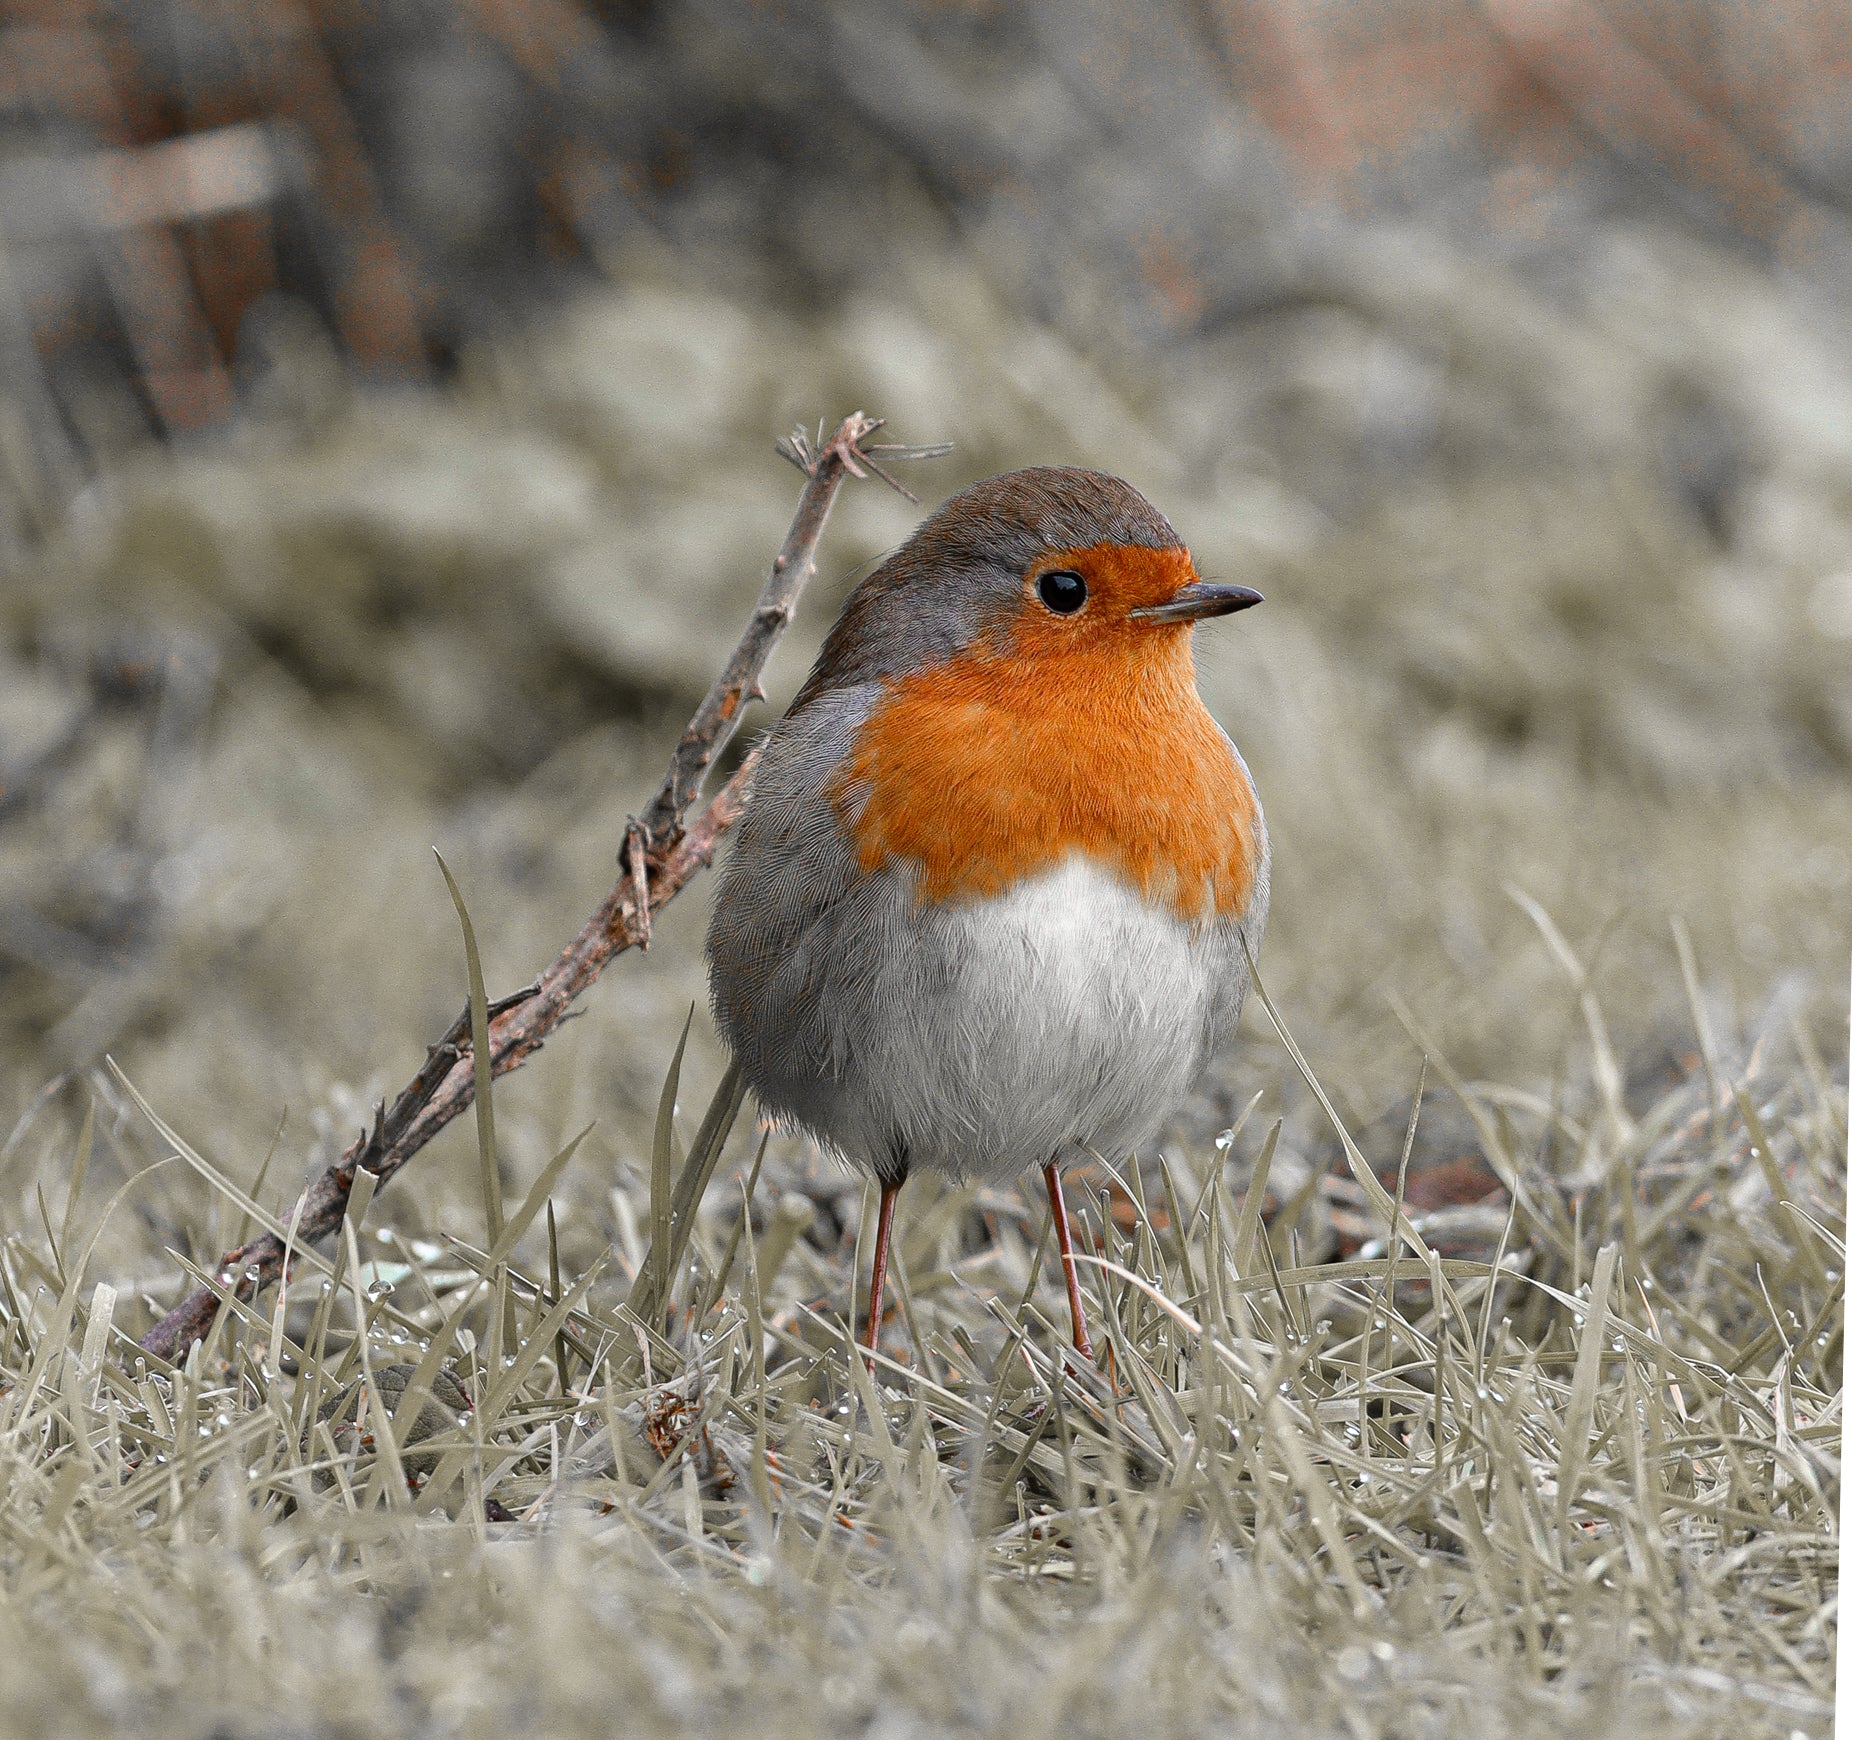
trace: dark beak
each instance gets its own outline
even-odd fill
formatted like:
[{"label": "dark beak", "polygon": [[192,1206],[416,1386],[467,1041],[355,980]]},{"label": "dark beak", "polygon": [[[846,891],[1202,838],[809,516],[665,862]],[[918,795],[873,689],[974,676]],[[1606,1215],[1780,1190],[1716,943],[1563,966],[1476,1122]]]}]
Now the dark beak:
[{"label": "dark beak", "polygon": [[1171,598],[1163,603],[1133,610],[1129,614],[1132,619],[1163,623],[1191,622],[1205,618],[1225,615],[1260,604],[1264,599],[1259,592],[1245,586],[1198,581],[1185,586]]}]

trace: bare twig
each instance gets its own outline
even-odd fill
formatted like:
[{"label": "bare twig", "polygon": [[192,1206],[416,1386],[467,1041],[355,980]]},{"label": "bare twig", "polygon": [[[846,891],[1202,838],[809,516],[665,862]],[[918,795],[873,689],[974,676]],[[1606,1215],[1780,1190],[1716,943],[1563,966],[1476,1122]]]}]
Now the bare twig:
[{"label": "bare twig", "polygon": [[640,819],[653,864],[676,847],[689,806],[711,763],[735,731],[740,711],[753,692],[771,649],[794,613],[796,599],[814,570],[815,551],[837,492],[846,476],[864,477],[862,443],[884,425],[858,412],[848,417],[827,443],[812,451],[801,429],[779,450],[799,463],[809,480],[786,538],[774,561],[763,591],[739,643],[693,717],[676,748],[661,787]]},{"label": "bare twig", "polygon": [[[539,1049],[613,957],[647,937],[649,917],[711,862],[721,839],[741,814],[750,792],[757,751],[748,756],[690,825],[686,817],[709,767],[735,732],[744,703],[757,695],[758,678],[814,567],[815,552],[837,492],[866,458],[858,445],[882,425],[858,412],[848,417],[826,445],[803,451],[808,481],[763,593],[733,653],[676,746],[665,780],[644,815],[628,831],[619,878],[573,939],[530,986],[489,1006],[490,1074],[498,1076],[518,1067]],[[372,1127],[309,1187],[299,1211],[298,1245],[314,1244],[339,1229],[357,1170],[363,1167],[383,1184],[475,1099],[467,1008],[455,1019],[390,1107],[380,1106]],[[211,1287],[197,1288],[148,1331],[139,1344],[149,1353],[170,1361],[205,1334],[217,1315],[220,1297]],[[215,1271],[220,1287],[247,1301],[284,1272],[284,1242],[267,1233],[222,1256]]]}]

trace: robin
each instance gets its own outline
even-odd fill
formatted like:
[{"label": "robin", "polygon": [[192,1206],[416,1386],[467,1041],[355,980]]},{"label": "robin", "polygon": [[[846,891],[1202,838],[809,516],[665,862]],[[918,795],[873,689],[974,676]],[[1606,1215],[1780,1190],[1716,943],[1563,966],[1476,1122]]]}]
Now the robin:
[{"label": "robin", "polygon": [[1079,1353],[1091,1355],[1059,1168],[1086,1152],[1119,1162],[1150,1139],[1236,1025],[1250,979],[1241,939],[1257,952],[1269,903],[1269,848],[1259,804],[1242,757],[1202,703],[1195,684],[1193,625],[1262,602],[1249,587],[1202,581],[1169,521],[1126,482],[1094,470],[1038,467],[994,477],[952,496],[851,593],[799,695],[772,730],[715,897],[706,946],[716,1023],[765,1111],[806,1130],[882,1186],[865,1339],[878,1341],[895,1199],[913,1170],[997,1184],[1038,1166],[1047,1187]]}]

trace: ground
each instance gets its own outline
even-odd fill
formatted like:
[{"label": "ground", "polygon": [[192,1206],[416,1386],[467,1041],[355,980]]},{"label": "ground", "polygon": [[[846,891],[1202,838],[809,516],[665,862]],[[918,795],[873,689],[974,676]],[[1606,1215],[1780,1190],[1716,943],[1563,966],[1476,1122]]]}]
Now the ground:
[{"label": "ground", "polygon": [[[1079,350],[938,256],[894,293],[800,320],[654,270],[581,295],[538,330],[482,345],[448,386],[287,403],[193,449],[149,451],[100,478],[0,600],[6,1237],[0,1319],[4,1722],[17,1731],[184,1734],[795,1733],[1816,1734],[1830,1721],[1839,1473],[1852,825],[1852,353],[1795,286],[1688,235],[1614,225],[1571,294],[1385,230],[1316,292],[1132,363]],[[872,1380],[842,1341],[867,1201],[860,1186],[787,1134],[771,1135],[741,1236],[740,1193],[761,1146],[749,1107],[725,1148],[671,1306],[641,1337],[623,1302],[651,1240],[653,1153],[678,1167],[722,1065],[701,1005],[699,883],[587,997],[586,1012],[495,1094],[500,1188],[512,1213],[569,1138],[592,1127],[551,1185],[559,1281],[540,1200],[505,1262],[487,1262],[476,1133],[465,1120],[377,1197],[330,1290],[307,1270],[170,1370],[130,1344],[249,1218],[205,1164],[280,1217],[462,1003],[464,955],[434,844],[469,901],[493,995],[530,977],[613,880],[623,830],[746,612],[800,485],[771,438],[859,405],[955,453],[906,473],[925,499],[1012,464],[1083,462],[1121,471],[1170,514],[1207,576],[1258,584],[1267,604],[1199,635],[1202,691],[1253,767],[1275,841],[1274,915],[1242,1036],[1135,1173],[1083,1177],[1090,1287],[1113,1356],[1101,1370],[1065,1370],[1041,1212],[1014,1191],[912,1191],[902,1207],[902,1295]],[[788,697],[858,565],[904,536],[917,511],[871,482],[850,489],[769,689]],[[691,1003],[678,1118],[656,1108]]]}]

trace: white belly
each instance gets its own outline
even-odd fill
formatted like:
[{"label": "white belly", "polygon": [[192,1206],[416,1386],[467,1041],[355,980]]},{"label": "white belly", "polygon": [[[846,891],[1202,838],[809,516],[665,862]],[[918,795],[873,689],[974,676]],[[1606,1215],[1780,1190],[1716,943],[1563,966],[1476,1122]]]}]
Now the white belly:
[{"label": "white belly", "polygon": [[878,1152],[897,1140],[910,1167],[994,1181],[1092,1148],[1115,1162],[1147,1141],[1192,1088],[1215,1046],[1238,1016],[1248,977],[1233,924],[1193,926],[1149,905],[1112,875],[1077,855],[993,901],[933,908],[903,944],[884,949],[874,984],[863,987],[860,1029],[842,1035],[844,1068],[828,1119],[833,1137],[852,1155]]}]

